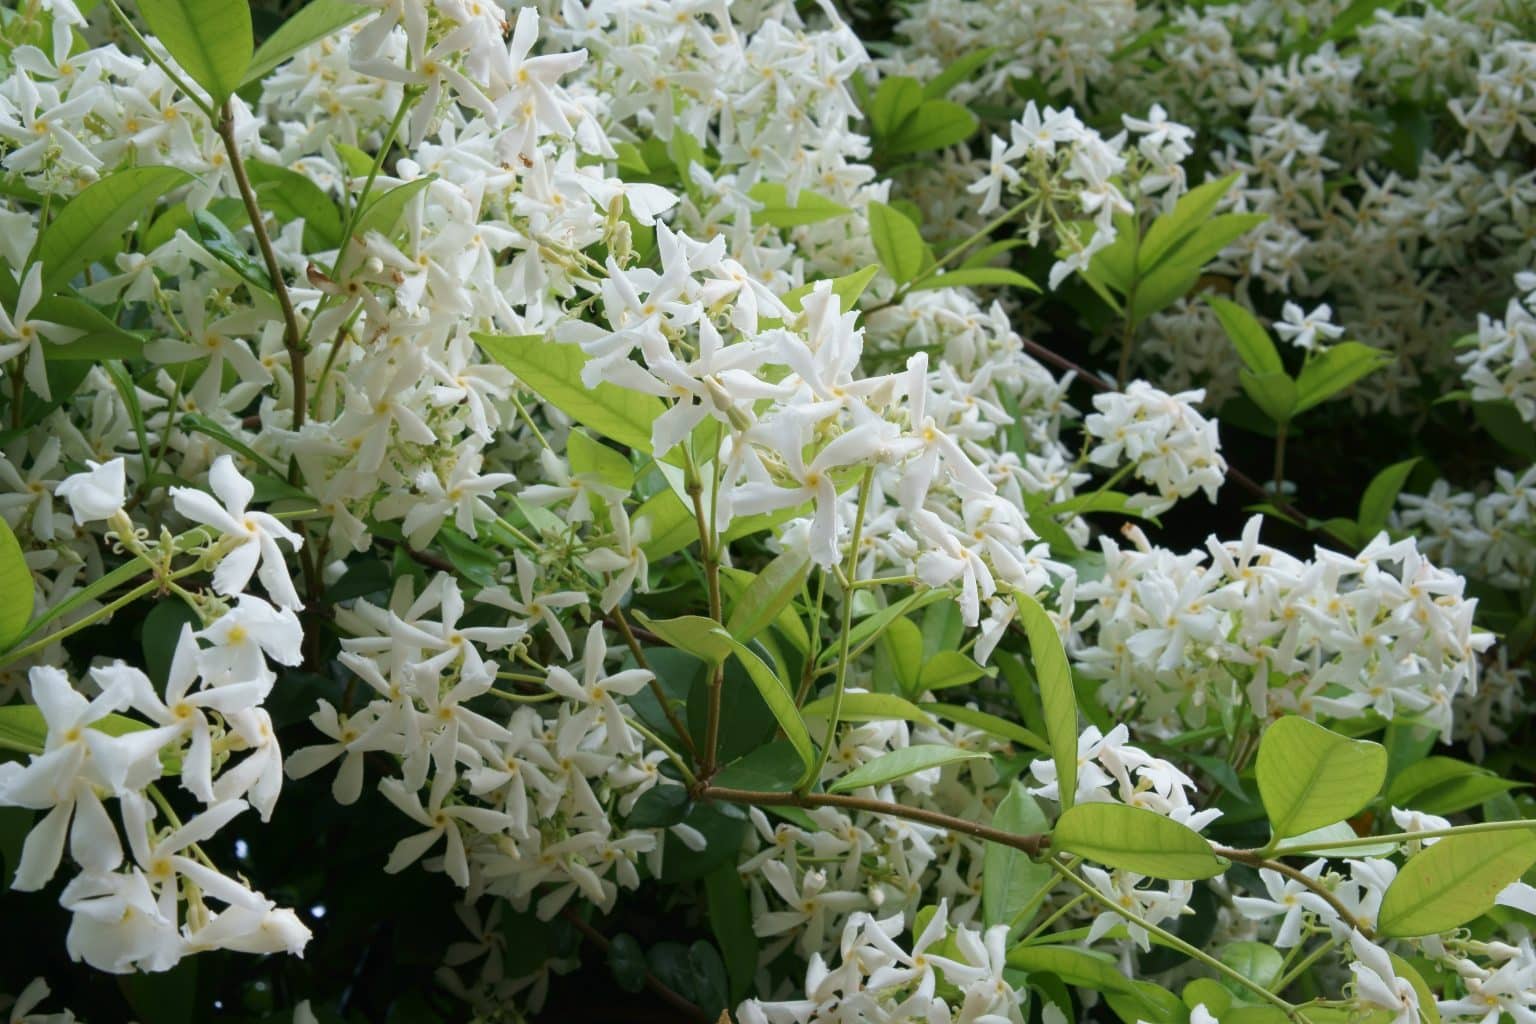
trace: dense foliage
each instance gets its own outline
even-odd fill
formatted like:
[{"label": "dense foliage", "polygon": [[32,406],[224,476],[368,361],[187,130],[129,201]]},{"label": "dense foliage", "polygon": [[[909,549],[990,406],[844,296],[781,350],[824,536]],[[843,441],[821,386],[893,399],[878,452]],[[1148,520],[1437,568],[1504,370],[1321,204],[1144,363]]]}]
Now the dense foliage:
[{"label": "dense foliage", "polygon": [[0,12],[0,870],[5,881],[0,1008],[23,1022],[672,1020],[948,1024],[1408,1024],[1536,1022],[1536,839],[1529,666],[1536,633],[1536,11],[1527,0],[909,0],[895,5],[774,0],[309,0],[5,0]]}]

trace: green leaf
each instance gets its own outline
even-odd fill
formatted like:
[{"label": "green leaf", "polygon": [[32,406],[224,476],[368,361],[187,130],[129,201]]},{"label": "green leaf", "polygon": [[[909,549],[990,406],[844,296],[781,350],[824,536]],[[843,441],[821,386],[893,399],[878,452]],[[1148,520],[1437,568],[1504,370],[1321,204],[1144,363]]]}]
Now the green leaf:
[{"label": "green leaf", "polygon": [[1015,597],[1030,646],[1035,676],[1039,683],[1048,740],[1057,771],[1059,802],[1064,811],[1072,807],[1076,791],[1078,740],[1077,703],[1069,662],[1055,625],[1041,605],[1029,595],[1017,593]]},{"label": "green leaf", "polygon": [[594,476],[603,483],[627,493],[634,486],[635,472],[633,466],[620,452],[595,440],[580,430],[572,430],[567,439],[567,454],[573,475]]},{"label": "green leaf", "polygon": [[1207,301],[1247,367],[1254,375],[1283,374],[1284,368],[1281,358],[1268,332],[1248,310],[1234,302],[1211,295]]},{"label": "green leaf", "polygon": [[1362,740],[1351,740],[1299,716],[1288,716],[1273,723],[1263,734],[1257,756],[1256,771],[1259,792],[1276,840],[1296,835],[1349,818],[1367,805],[1377,795],[1387,774],[1388,754],[1380,744]]},{"label": "green leaf", "polygon": [[746,670],[749,677],[785,735],[801,759],[808,772],[815,763],[815,749],[800,712],[795,706],[794,697],[786,683],[747,646],[735,640],[722,629],[719,633]]},{"label": "green leaf", "polygon": [[[989,841],[984,850],[982,903],[984,923],[988,926],[1008,923],[1010,930],[1023,928],[1052,888],[1055,874],[1049,865],[1034,860],[1021,850]],[[991,824],[994,828],[1021,836],[1041,834],[1049,831],[1049,824],[1044,814],[1021,782],[1014,780],[994,813]]]},{"label": "green leaf", "polygon": [[[1284,957],[1272,944],[1250,941],[1231,943],[1222,950],[1219,956],[1220,961],[1230,967],[1240,975],[1262,988],[1269,990],[1280,977],[1284,969]],[[1223,981],[1233,994],[1242,997],[1250,996],[1251,990],[1226,977]]]},{"label": "green leaf", "polygon": [[1142,239],[1136,253],[1139,274],[1146,275],[1156,268],[1163,258],[1190,239],[1211,219],[1211,215],[1222,198],[1239,177],[1236,173],[1223,178],[1194,187],[1179,198],[1172,210],[1157,217]]},{"label": "green leaf", "polygon": [[369,199],[354,226],[353,237],[362,238],[371,232],[377,232],[392,239],[398,231],[408,205],[416,196],[430,186],[435,177],[425,176],[397,186],[379,194],[375,194]]},{"label": "green leaf", "polygon": [[919,693],[965,685],[987,675],[986,671],[972,659],[954,650],[941,650],[921,663],[918,686]]},{"label": "green leaf", "polygon": [[606,954],[608,966],[618,987],[626,992],[637,993],[643,990],[647,969],[644,951],[639,942],[633,935],[622,933],[611,938]]},{"label": "green leaf", "polygon": [[904,284],[913,279],[931,259],[931,255],[916,225],[905,216],[891,207],[876,201],[868,204],[868,211],[871,239],[882,266],[897,284]]},{"label": "green leaf", "polygon": [[1040,287],[1026,276],[1008,268],[996,267],[962,267],[945,273],[928,277],[910,286],[909,291],[914,292],[949,287],[969,287],[996,286],[1013,287],[1037,293],[1041,291]]},{"label": "green leaf", "polygon": [[838,779],[827,791],[834,793],[842,793],[869,786],[878,786],[922,771],[954,763],[989,758],[987,753],[976,751],[969,751],[938,744],[915,744],[880,756]]},{"label": "green leaf", "polygon": [[892,620],[879,637],[877,650],[888,666],[902,693],[916,695],[919,691],[919,680],[924,654],[924,645],[921,631],[917,625],[905,616]]},{"label": "green leaf", "polygon": [[1043,739],[1026,728],[1001,717],[972,708],[953,704],[933,702],[923,705],[927,710],[938,716],[985,731],[995,737],[1014,742],[1038,751],[1045,751],[1049,748]]},{"label": "green leaf", "polygon": [[752,223],[778,227],[791,227],[816,223],[852,213],[850,209],[807,189],[800,190],[794,203],[790,203],[786,187],[780,183],[764,181],[749,190],[749,198],[762,205],[761,209],[751,212]]},{"label": "green leaf", "polygon": [[[935,725],[933,718],[916,704],[894,694],[845,692],[839,712],[839,721],[873,721],[904,720],[926,726]],[[830,695],[807,703],[802,710],[803,715],[810,717],[824,717],[830,714],[833,701]]]},{"label": "green leaf", "polygon": [[941,99],[933,99],[925,102],[901,122],[894,132],[885,137],[881,146],[883,152],[890,155],[906,155],[944,148],[962,142],[974,133],[980,122],[964,105]]},{"label": "green leaf", "polygon": [[1163,256],[1155,267],[1139,277],[1130,314],[1132,321],[1138,324],[1188,293],[1198,280],[1206,265],[1224,248],[1266,219],[1264,214],[1224,214],[1208,220],[1193,233]]},{"label": "green leaf", "polygon": [[38,238],[30,259],[42,262],[44,292],[56,292],[82,268],[107,254],[131,225],[149,211],[156,200],[169,191],[192,180],[190,174],[172,167],[155,166],[123,170],[95,182],[68,202]]},{"label": "green leaf", "polygon": [[1388,802],[1395,807],[1408,807],[1431,814],[1442,815],[1456,813],[1476,806],[1496,795],[1525,785],[1516,781],[1506,780],[1486,769],[1448,757],[1428,757],[1409,764],[1394,777],[1388,789]]},{"label": "green leaf", "polygon": [[223,221],[205,211],[195,211],[193,218],[199,241],[205,250],[233,270],[248,283],[268,294],[273,293],[273,284],[264,266],[251,256],[239,239]]},{"label": "green leaf", "polygon": [[1239,375],[1244,392],[1264,414],[1277,424],[1288,423],[1296,411],[1296,385],[1288,375],[1282,372],[1255,374],[1245,369]]},{"label": "green leaf", "polygon": [[883,136],[895,130],[899,124],[918,109],[923,104],[923,88],[917,80],[904,76],[890,76],[882,80],[866,110],[874,135]]},{"label": "green leaf", "polygon": [[15,535],[4,519],[0,517],[0,649],[9,648],[23,632],[32,615],[35,596],[32,576]]},{"label": "green leaf", "polygon": [[1378,932],[1385,937],[1405,937],[1439,934],[1469,922],[1493,908],[1496,895],[1536,863],[1536,835],[1529,830],[1449,836],[1440,840],[1409,859],[1385,892],[1378,915]]},{"label": "green leaf", "polygon": [[1189,880],[1208,878],[1222,873],[1227,865],[1213,853],[1209,843],[1192,829],[1154,811],[1122,804],[1094,802],[1073,806],[1060,816],[1052,833],[1052,849],[1070,852],[1111,867],[1120,868],[1155,878]]},{"label": "green leaf", "polygon": [[1135,983],[1122,972],[1116,959],[1104,953],[1057,945],[1018,945],[1009,951],[1006,959],[1009,966],[1031,973],[1052,974],[1071,986],[1099,992],[1121,992],[1136,996]]},{"label": "green leaf", "polygon": [[[877,264],[871,264],[858,271],[832,279],[832,291],[838,297],[841,311],[846,312],[854,310],[858,300],[880,269]],[[811,281],[781,296],[781,301],[793,312],[801,312],[803,299],[813,291],[817,281]],[[763,323],[772,325],[774,321],[765,317]]]},{"label": "green leaf", "polygon": [[245,167],[263,209],[272,212],[280,222],[304,221],[304,245],[313,250],[334,249],[341,245],[343,230],[343,221],[339,210],[329,196],[306,176],[290,169],[258,161],[247,161]]},{"label": "green leaf", "polygon": [[305,47],[338,31],[369,13],[372,8],[340,0],[315,0],[283,21],[281,26],[269,36],[255,52],[244,70],[240,85],[244,86],[258,80]]},{"label": "green leaf", "polygon": [[1522,418],[1512,402],[1508,401],[1493,402],[1475,402],[1472,406],[1474,415],[1479,425],[1499,444],[1526,461],[1536,461],[1536,430]]},{"label": "green leaf", "polygon": [[[41,709],[35,705],[15,704],[0,707],[0,748],[27,753],[41,752],[45,746],[48,728]],[[92,723],[90,727],[113,737],[151,728],[149,724],[113,712]]]},{"label": "green leaf", "polygon": [[733,1003],[745,998],[750,990],[757,967],[759,944],[754,932],[751,912],[745,886],[734,864],[726,863],[705,877],[706,908],[712,932],[722,952],[730,987],[730,998]]},{"label": "green leaf", "polygon": [[1389,514],[1409,476],[1421,459],[1415,457],[1391,465],[1380,471],[1367,486],[1360,503],[1358,522],[1364,536],[1370,538],[1385,528]]},{"label": "green leaf", "polygon": [[682,550],[699,537],[693,513],[669,487],[648,499],[632,514],[632,524],[637,524],[643,519],[651,523],[650,539],[641,544],[648,558],[653,561]]},{"label": "green leaf", "polygon": [[581,371],[587,360],[579,346],[546,341],[536,335],[508,336],[473,333],[473,337],[490,356],[513,373],[525,385],[573,420],[602,435],[643,453],[651,454],[651,424],[665,410],[660,398],[600,381],[595,388],[587,388],[581,381]]},{"label": "green leaf", "polygon": [[805,550],[791,547],[779,555],[755,577],[735,602],[726,625],[728,632],[740,642],[748,642],[773,623],[802,587],[810,568],[809,554]]},{"label": "green leaf", "polygon": [[988,47],[969,51],[946,67],[941,73],[922,86],[922,96],[929,100],[942,98],[957,85],[969,79],[976,71],[980,70],[997,51],[997,47]]},{"label": "green leaf", "polygon": [[139,8],[149,28],[191,78],[209,92],[213,107],[217,107],[241,86],[246,68],[252,63],[254,44],[249,2],[245,0],[139,0]]},{"label": "green leaf", "polygon": [[697,615],[687,615],[661,620],[652,619],[638,609],[633,613],[640,624],[659,637],[669,645],[713,664],[720,664],[731,654],[733,641],[721,630],[713,619]]},{"label": "green leaf", "polygon": [[1295,413],[1300,413],[1340,393],[1358,380],[1380,368],[1391,361],[1391,355],[1358,342],[1346,341],[1335,345],[1308,362],[1296,380],[1297,395]]},{"label": "green leaf", "polygon": [[723,787],[768,792],[790,792],[798,783],[806,770],[806,765],[792,743],[785,740],[775,740],[730,763],[721,769],[713,780],[713,784]]}]

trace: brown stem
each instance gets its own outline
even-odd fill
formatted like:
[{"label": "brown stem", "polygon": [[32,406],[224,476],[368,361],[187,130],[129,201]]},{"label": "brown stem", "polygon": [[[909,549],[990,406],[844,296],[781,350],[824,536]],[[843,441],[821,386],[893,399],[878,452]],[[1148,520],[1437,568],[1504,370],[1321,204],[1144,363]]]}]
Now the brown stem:
[{"label": "brown stem", "polygon": [[[706,1024],[712,1024],[711,1019],[701,1008],[688,1000],[666,985],[647,969],[643,979],[646,987],[690,1020]],[[584,938],[606,955],[611,945],[610,941],[569,907],[560,913]]]},{"label": "brown stem", "polygon": [[[713,543],[702,501],[703,486],[696,473],[691,473],[687,487],[692,503],[700,540],[701,556],[707,581],[710,618],[723,625],[723,607],[719,579],[719,559]],[[723,690],[723,663],[715,666],[709,683],[707,719],[703,756],[700,766],[701,777],[707,780],[716,770]]]},{"label": "brown stem", "polygon": [[1049,845],[1049,836],[1045,834],[1020,835],[968,820],[929,810],[844,794],[780,792],[761,792],[706,785],[699,794],[700,798],[759,806],[834,807],[888,815],[935,826],[1023,851],[1033,857],[1037,856]]},{"label": "brown stem", "polygon": [[293,430],[303,427],[307,406],[307,380],[305,375],[304,356],[298,319],[259,206],[245,169],[234,134],[233,111],[229,100],[225,100],[216,127],[230,161],[232,171],[282,312],[284,323],[284,346],[288,354],[293,382]]},{"label": "brown stem", "polygon": [[621,608],[615,605],[612,617],[608,620],[614,623],[625,638],[626,643],[634,656],[638,667],[651,673],[650,689],[675,733],[697,762],[698,756],[692,738],[686,727],[678,717],[669,698],[660,684],[655,672],[651,669],[641,646]]}]

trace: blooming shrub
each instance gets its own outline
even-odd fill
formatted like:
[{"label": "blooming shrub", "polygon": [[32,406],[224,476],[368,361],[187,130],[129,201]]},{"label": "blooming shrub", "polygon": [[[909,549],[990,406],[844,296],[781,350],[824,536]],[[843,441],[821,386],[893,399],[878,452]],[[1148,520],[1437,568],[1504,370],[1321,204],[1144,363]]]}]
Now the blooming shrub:
[{"label": "blooming shrub", "polygon": [[913,0],[893,5],[444,0],[21,0],[0,9],[0,856],[7,933],[0,1001],[13,1021],[627,1021],[1237,1024],[1536,1020],[1529,663],[1536,641],[1536,10],[1522,0],[1188,3]]}]

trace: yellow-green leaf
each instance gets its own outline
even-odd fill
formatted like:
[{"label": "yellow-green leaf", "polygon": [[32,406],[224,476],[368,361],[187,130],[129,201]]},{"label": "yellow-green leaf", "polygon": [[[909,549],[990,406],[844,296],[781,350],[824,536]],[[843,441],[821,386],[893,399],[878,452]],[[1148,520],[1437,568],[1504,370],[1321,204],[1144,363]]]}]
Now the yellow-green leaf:
[{"label": "yellow-green leaf", "polygon": [[1072,806],[1076,791],[1078,731],[1076,698],[1069,662],[1055,625],[1041,605],[1031,597],[1019,592],[1016,597],[1022,623],[1029,641],[1035,677],[1039,682],[1048,740],[1057,771],[1059,802],[1064,811]]},{"label": "yellow-green leaf", "polygon": [[250,7],[248,0],[139,0],[139,8],[152,32],[193,80],[207,90],[214,106],[218,106],[239,88],[252,61],[254,46]]},{"label": "yellow-green leaf", "polygon": [[1271,724],[1262,737],[1256,763],[1257,784],[1276,839],[1298,835],[1347,818],[1361,810],[1376,795],[1385,779],[1388,761],[1386,749],[1374,742],[1348,739],[1302,717],[1290,716]]},{"label": "yellow-green leaf", "polygon": [[1439,934],[1473,920],[1493,908],[1496,895],[1536,863],[1536,829],[1450,836],[1439,840],[1408,860],[1387,890],[1377,916],[1379,933],[1390,938]]},{"label": "yellow-green leaf", "polygon": [[6,521],[0,518],[0,649],[9,648],[22,633],[31,617],[34,604],[34,589],[32,577],[18,542]]},{"label": "yellow-green leaf", "polygon": [[579,346],[547,341],[538,335],[508,336],[474,333],[473,337],[487,353],[543,399],[583,426],[648,455],[651,451],[651,424],[665,410],[660,398],[600,381],[595,388],[587,388],[580,378],[587,359]]},{"label": "yellow-green leaf", "polygon": [[1212,877],[1225,871],[1226,864],[1213,853],[1209,843],[1190,828],[1152,810],[1116,803],[1093,802],[1074,806],[1061,815],[1052,834],[1052,848],[1076,854],[1092,861],[1156,878],[1190,880]]},{"label": "yellow-green leaf", "polygon": [[829,788],[829,792],[840,793],[868,786],[877,786],[924,770],[970,760],[985,759],[990,755],[977,751],[968,751],[953,747],[935,744],[920,744],[892,751],[865,764],[840,778]]},{"label": "yellow-green leaf", "polygon": [[37,240],[31,259],[42,263],[44,292],[57,292],[83,267],[112,251],[125,231],[151,208],[156,200],[170,190],[191,180],[191,175],[175,167],[151,166],[123,170],[95,182],[66,203]]}]

